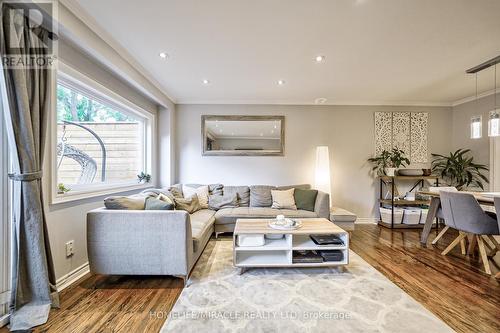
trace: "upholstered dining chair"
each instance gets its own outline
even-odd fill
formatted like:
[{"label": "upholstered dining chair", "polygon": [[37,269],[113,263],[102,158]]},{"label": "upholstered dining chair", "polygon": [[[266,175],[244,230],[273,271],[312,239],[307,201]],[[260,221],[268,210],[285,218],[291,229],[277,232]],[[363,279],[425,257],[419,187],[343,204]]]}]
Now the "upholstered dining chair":
[{"label": "upholstered dining chair", "polygon": [[470,233],[477,242],[482,262],[487,275],[492,273],[490,268],[483,235],[500,235],[498,220],[484,211],[472,194],[468,193],[452,192],[440,192],[441,204],[446,225],[459,231],[459,235],[441,254],[445,255],[449,252],[464,239]]},{"label": "upholstered dining chair", "polygon": [[[436,192],[440,193],[445,191],[452,192],[456,192],[458,191],[456,187],[430,187],[429,190],[431,192]],[[437,243],[444,235],[449,229],[450,227],[446,225],[445,226],[444,228],[443,228],[432,242],[433,245],[437,244]],[[444,219],[444,214],[443,216],[442,208],[441,208],[436,212],[436,217],[439,219]],[[466,239],[462,240],[460,244],[461,244],[462,253],[465,254],[465,240]]]},{"label": "upholstered dining chair", "polygon": [[[500,230],[500,197],[496,197],[495,196],[494,201],[495,210],[497,214],[497,220],[499,228]],[[500,279],[500,272],[498,272],[495,276],[495,278]],[[497,247],[498,250],[498,243],[495,243],[495,244]]]}]

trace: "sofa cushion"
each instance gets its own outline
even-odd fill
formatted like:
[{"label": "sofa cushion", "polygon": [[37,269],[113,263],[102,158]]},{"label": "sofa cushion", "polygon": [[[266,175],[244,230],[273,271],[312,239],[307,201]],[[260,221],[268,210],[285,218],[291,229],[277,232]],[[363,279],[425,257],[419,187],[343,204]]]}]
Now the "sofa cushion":
[{"label": "sofa cushion", "polygon": [[209,208],[216,211],[223,208],[233,208],[238,207],[238,198],[236,193],[228,195],[226,195],[220,196],[222,195],[211,195],[209,198],[209,205],[208,203]]},{"label": "sofa cushion", "polygon": [[108,197],[104,199],[104,204],[107,209],[120,210],[144,210],[145,206],[145,200],[150,196],[147,194],[141,194],[143,193],[129,196],[114,196]]},{"label": "sofa cushion", "polygon": [[301,209],[309,211],[314,211],[316,199],[318,192],[317,190],[303,189],[295,189],[294,196],[297,209]]},{"label": "sofa cushion", "polygon": [[295,189],[305,189],[303,190],[311,189],[311,185],[309,184],[301,184],[297,185],[291,185],[281,186],[277,186],[276,189],[281,190],[286,190],[294,188]]},{"label": "sofa cushion", "polygon": [[200,247],[204,247],[203,240],[207,238],[207,233],[212,233],[212,227],[215,220],[214,216],[216,212],[211,210],[205,209],[201,209],[190,215],[193,243],[193,251],[196,253]]},{"label": "sofa cushion", "polygon": [[238,198],[238,203],[240,207],[247,207],[249,206],[250,198],[250,190],[248,186],[224,186],[223,191],[224,195],[231,195],[236,193]]},{"label": "sofa cushion", "polygon": [[239,207],[235,208],[225,208],[220,210],[215,213],[215,224],[234,224],[238,218],[273,218],[281,214],[287,217],[294,218],[314,218],[319,216],[314,212],[302,210],[278,209],[267,207]]},{"label": "sofa cushion", "polygon": [[189,198],[176,198],[174,199],[175,203],[175,208],[178,210],[184,210],[191,214],[201,209],[198,197],[195,195]]},{"label": "sofa cushion", "polygon": [[201,209],[207,209],[208,207],[209,193],[209,187],[206,185],[201,186],[197,187],[192,187],[188,185],[183,185],[182,189],[184,198],[188,198],[194,196],[195,194],[198,198],[200,205]]},{"label": "sofa cushion", "polygon": [[145,210],[173,210],[174,208],[175,207],[173,203],[169,203],[153,197],[147,197],[145,201]]},{"label": "sofa cushion", "polygon": [[250,207],[271,207],[272,203],[272,199],[271,190],[276,188],[274,186],[266,185],[254,185],[250,187]]},{"label": "sofa cushion", "polygon": [[[223,184],[210,184],[208,185],[209,189],[209,194],[212,195],[222,195],[223,191]],[[185,184],[185,185],[193,188],[197,188],[205,185],[203,184]]]},{"label": "sofa cushion", "polygon": [[294,197],[294,193],[295,189],[291,188],[292,189],[284,190],[271,190],[272,198],[272,208],[297,210],[297,208]]}]

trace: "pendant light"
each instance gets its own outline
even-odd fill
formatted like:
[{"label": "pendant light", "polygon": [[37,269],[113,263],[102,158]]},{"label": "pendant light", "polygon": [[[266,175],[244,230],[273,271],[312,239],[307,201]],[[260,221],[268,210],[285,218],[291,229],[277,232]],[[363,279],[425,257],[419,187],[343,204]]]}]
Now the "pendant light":
[{"label": "pendant light", "polygon": [[489,113],[488,130],[488,135],[491,137],[496,137],[500,136],[500,109],[497,108],[497,78],[496,63],[494,66],[494,77],[495,75],[494,82],[494,109]]},{"label": "pendant light", "polygon": [[[471,117],[471,139],[478,139],[482,138],[482,116],[480,115],[476,115]],[[475,73],[475,106],[478,111],[478,75],[479,74]]]}]

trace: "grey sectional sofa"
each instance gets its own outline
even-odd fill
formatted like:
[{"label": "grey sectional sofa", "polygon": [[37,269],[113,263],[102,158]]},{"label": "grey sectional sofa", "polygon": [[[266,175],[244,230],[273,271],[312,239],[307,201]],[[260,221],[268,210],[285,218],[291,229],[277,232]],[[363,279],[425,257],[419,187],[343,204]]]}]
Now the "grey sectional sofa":
[{"label": "grey sectional sofa", "polygon": [[[223,186],[224,194],[235,190],[241,199],[238,207],[217,210],[203,209],[189,215],[186,211],[112,210],[102,208],[91,211],[87,214],[87,242],[89,262],[91,271],[98,274],[137,275],[169,275],[180,276],[186,279],[213,233],[232,232],[237,219],[252,218],[272,218],[279,214],[294,218],[324,217],[330,219],[329,195],[319,191],[315,203],[314,211],[282,209],[274,209],[268,201],[267,190],[276,187],[268,186],[243,187]],[[268,203],[268,207],[259,207]],[[301,184],[302,188],[310,186]],[[281,189],[294,187],[290,186]]]}]

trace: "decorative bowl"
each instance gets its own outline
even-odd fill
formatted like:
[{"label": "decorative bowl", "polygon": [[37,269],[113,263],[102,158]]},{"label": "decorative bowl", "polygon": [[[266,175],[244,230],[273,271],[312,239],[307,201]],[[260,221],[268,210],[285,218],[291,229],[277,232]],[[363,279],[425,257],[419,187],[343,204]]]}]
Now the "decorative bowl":
[{"label": "decorative bowl", "polygon": [[425,172],[421,169],[399,169],[398,172],[399,175],[404,176],[422,176],[424,173]]}]

